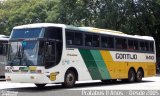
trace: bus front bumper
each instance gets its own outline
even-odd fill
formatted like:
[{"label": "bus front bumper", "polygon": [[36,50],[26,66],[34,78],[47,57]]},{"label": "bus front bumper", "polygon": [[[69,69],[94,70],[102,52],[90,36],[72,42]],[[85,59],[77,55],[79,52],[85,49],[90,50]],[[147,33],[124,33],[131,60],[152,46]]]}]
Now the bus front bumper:
[{"label": "bus front bumper", "polygon": [[23,83],[32,83],[43,84],[46,83],[44,84],[50,83],[54,83],[52,82],[51,82],[50,78],[49,78],[44,74],[20,74],[16,73],[18,74],[12,73],[6,73],[5,76],[6,81],[8,82]]}]

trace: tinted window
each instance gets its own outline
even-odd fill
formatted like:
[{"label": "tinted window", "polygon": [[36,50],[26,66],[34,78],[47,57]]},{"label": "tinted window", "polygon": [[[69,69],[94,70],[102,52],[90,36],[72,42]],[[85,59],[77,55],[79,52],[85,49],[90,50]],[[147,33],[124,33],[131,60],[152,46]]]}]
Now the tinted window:
[{"label": "tinted window", "polygon": [[66,34],[66,44],[69,45],[77,45],[78,46],[83,45],[83,41],[82,37],[83,39],[83,34],[78,32],[73,32],[67,31]]},{"label": "tinted window", "polygon": [[85,46],[92,46],[92,35],[90,34],[85,34]]},{"label": "tinted window", "polygon": [[140,45],[139,49],[142,51],[149,51],[149,43],[146,41],[140,41]]},{"label": "tinted window", "polygon": [[114,48],[114,39],[115,38],[111,37],[102,36],[101,39],[101,47],[106,48]]},{"label": "tinted window", "polygon": [[4,54],[3,53],[3,44],[0,44],[0,55]]},{"label": "tinted window", "polygon": [[75,37],[74,41],[74,45],[82,45],[83,44],[83,40],[82,37],[83,39],[83,34],[81,33],[75,32],[75,34],[74,39]]},{"label": "tinted window", "polygon": [[154,50],[154,42],[150,42],[150,50],[148,50],[153,52]]},{"label": "tinted window", "polygon": [[1,44],[0,45],[0,55],[7,55],[7,51],[8,47],[7,43],[3,43]]},{"label": "tinted window", "polygon": [[116,48],[119,49],[127,49],[127,40],[125,39],[120,38],[116,38]]},{"label": "tinted window", "polygon": [[128,50],[138,50],[138,41],[136,40],[128,40]]},{"label": "tinted window", "polygon": [[73,45],[74,37],[74,32],[66,32],[66,41],[67,45]]},{"label": "tinted window", "polygon": [[49,28],[45,28],[45,36],[44,37],[53,39],[62,40],[62,28],[52,27],[47,27]]},{"label": "tinted window", "polygon": [[93,47],[99,47],[99,39],[100,41],[99,35],[93,35]]},{"label": "tinted window", "polygon": [[37,38],[42,36],[41,31],[42,33],[41,29],[42,31],[42,28],[29,28],[27,29],[14,29],[12,34],[11,38],[15,39],[18,38]]}]

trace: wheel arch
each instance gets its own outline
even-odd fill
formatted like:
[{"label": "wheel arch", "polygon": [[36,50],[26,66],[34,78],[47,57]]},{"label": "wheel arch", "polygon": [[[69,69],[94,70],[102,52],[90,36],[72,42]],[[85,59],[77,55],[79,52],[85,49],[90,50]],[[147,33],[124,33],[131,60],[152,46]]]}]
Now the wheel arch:
[{"label": "wheel arch", "polygon": [[129,73],[129,70],[133,69],[135,72],[136,74],[136,71],[134,67],[130,67],[128,71]]}]

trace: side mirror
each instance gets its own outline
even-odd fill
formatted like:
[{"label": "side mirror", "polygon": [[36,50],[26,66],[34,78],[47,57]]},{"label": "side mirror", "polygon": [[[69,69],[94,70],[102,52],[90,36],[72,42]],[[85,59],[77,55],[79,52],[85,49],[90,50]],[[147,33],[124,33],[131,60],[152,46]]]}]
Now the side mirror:
[{"label": "side mirror", "polygon": [[48,45],[48,55],[51,55],[52,53],[52,45]]}]

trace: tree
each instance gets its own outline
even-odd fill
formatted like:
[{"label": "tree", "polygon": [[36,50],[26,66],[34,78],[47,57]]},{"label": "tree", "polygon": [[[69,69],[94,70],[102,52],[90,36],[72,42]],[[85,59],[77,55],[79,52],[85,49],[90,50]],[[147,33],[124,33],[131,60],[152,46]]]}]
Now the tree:
[{"label": "tree", "polygon": [[3,34],[9,34],[14,26],[26,24],[35,23],[53,22],[56,22],[59,11],[58,13],[58,6],[59,0],[7,0],[7,1],[0,3],[0,25],[1,23],[0,29],[0,33]]}]

